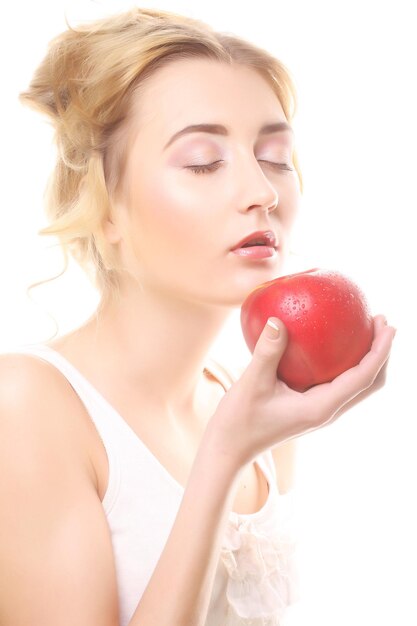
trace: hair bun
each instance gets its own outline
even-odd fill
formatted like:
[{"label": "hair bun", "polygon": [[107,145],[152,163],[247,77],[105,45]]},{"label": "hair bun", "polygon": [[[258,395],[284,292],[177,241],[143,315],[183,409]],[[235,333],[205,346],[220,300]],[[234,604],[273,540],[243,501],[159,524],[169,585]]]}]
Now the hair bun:
[{"label": "hair bun", "polygon": [[[51,40],[44,58],[36,70],[27,90],[20,94],[21,101],[47,116],[54,126],[58,154],[47,196],[46,213],[50,224],[39,233],[58,236],[65,252],[69,250],[84,269],[92,269],[94,281],[101,291],[114,288],[119,273],[117,253],[105,238],[103,227],[121,187],[135,104],[150,77],[160,68],[175,60],[204,58],[223,63],[245,65],[260,73],[267,81],[281,103],[286,118],[290,121],[295,110],[296,94],[289,72],[280,61],[264,50],[247,41],[226,33],[220,33],[201,21],[171,12],[137,8],[126,12],[68,29]],[[294,151],[293,161],[301,181]]]}]

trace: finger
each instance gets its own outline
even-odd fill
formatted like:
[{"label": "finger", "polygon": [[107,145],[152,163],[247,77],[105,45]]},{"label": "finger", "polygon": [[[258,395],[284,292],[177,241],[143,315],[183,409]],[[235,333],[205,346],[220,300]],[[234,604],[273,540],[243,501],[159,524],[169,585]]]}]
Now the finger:
[{"label": "finger", "polygon": [[364,390],[363,390],[353,398],[347,402],[338,410],[336,412],[330,420],[326,422],[326,427],[335,421],[339,418],[339,417],[369,396],[376,391],[384,386],[386,378],[387,365],[389,361],[389,356],[378,373],[374,382],[371,386]]},{"label": "finger", "polygon": [[374,338],[386,325],[387,327],[387,321],[385,316],[381,314],[379,314],[373,317],[374,329]]},{"label": "finger", "polygon": [[374,382],[380,370],[381,370],[389,356],[393,339],[395,335],[395,329],[386,325],[384,328],[378,329],[370,350],[364,357],[357,366],[345,372],[331,383],[332,387],[332,391],[335,395],[335,400],[340,401],[342,405],[354,398],[357,394],[371,386]]},{"label": "finger", "polygon": [[329,411],[331,415],[337,411],[344,405],[373,384],[379,372],[383,367],[389,356],[393,339],[395,335],[395,329],[386,325],[380,320],[376,320],[375,327],[375,336],[370,350],[364,357],[358,365],[348,370],[337,377],[332,382],[312,388],[305,393],[313,396],[324,391],[327,395]]},{"label": "finger", "polygon": [[277,371],[278,365],[287,346],[288,337],[286,328],[282,321],[275,317],[269,319],[270,325],[267,321],[259,337],[254,349],[251,361],[245,373],[247,382],[252,379],[258,387],[265,388],[269,388],[276,385],[277,377]]}]

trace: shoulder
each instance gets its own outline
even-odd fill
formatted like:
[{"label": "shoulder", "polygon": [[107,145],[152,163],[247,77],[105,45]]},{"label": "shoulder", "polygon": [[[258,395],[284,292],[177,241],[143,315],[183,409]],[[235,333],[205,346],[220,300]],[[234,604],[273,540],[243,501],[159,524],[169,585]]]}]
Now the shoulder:
[{"label": "shoulder", "polygon": [[[79,409],[76,395],[62,374],[50,364],[31,355],[15,354],[1,354],[0,359],[0,499],[3,508],[0,517],[0,560],[8,574],[0,586],[1,615],[9,616],[7,623],[32,624],[36,623],[55,624],[65,605],[65,624],[117,624],[117,587],[110,533],[102,506],[97,495],[84,445],[80,444]],[[54,589],[45,602],[45,589]]]},{"label": "shoulder", "polygon": [[16,414],[24,411],[28,411],[25,415],[27,420],[31,414],[35,414],[38,421],[43,414],[50,414],[57,410],[63,419],[57,421],[63,428],[65,425],[65,415],[81,407],[81,401],[74,392],[69,382],[61,372],[51,364],[34,355],[15,353],[0,354],[0,410],[5,411],[11,411]]},{"label": "shoulder", "polygon": [[4,441],[12,441],[22,455],[27,456],[52,448],[60,453],[73,454],[74,461],[79,460],[85,467],[90,465],[86,439],[87,432],[84,406],[65,377],[53,365],[33,355],[14,353],[0,354],[0,438]]},{"label": "shoulder", "polygon": [[68,406],[72,409],[82,404],[70,383],[57,367],[42,358],[35,355],[16,352],[0,354],[0,403],[4,406],[16,407],[31,406],[35,408],[41,406],[50,409],[56,408],[54,402],[60,407],[61,411]]},{"label": "shoulder", "polygon": [[62,376],[55,368],[45,361],[32,355],[16,353],[5,353],[0,355],[0,401],[2,405],[8,405],[13,406],[22,405],[31,401],[35,401],[40,397],[44,397],[44,392],[47,390],[53,394],[57,387],[65,388],[65,382]]}]

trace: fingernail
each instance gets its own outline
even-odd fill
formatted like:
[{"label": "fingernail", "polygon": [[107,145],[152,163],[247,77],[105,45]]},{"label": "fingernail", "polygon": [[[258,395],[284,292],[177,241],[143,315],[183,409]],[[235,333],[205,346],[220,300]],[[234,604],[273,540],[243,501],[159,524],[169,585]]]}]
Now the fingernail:
[{"label": "fingernail", "polygon": [[280,329],[274,318],[269,318],[267,321],[267,325],[273,330],[269,332],[269,337],[274,338],[278,338],[280,334]]}]

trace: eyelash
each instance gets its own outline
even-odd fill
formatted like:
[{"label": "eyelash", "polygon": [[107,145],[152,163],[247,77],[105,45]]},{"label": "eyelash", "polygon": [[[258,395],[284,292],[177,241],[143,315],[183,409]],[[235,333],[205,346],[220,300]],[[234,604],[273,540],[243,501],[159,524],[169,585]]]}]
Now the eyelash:
[{"label": "eyelash", "polygon": [[[208,165],[196,166],[188,166],[187,169],[191,170],[194,174],[199,174],[211,172],[217,170],[222,161],[217,161]],[[282,163],[276,163],[264,160],[260,160],[260,162],[268,163],[273,169],[277,169],[281,171],[294,171],[288,164]]]}]

